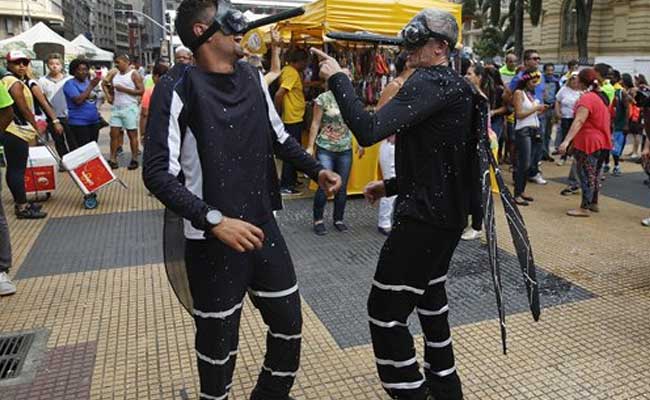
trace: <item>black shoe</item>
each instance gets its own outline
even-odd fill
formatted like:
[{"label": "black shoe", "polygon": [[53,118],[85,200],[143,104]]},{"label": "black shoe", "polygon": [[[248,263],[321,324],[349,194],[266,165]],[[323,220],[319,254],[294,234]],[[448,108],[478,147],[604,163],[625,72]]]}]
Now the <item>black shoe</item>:
[{"label": "black shoe", "polygon": [[129,170],[134,170],[138,168],[139,167],[139,163],[135,160],[131,160],[127,168]]},{"label": "black shoe", "polygon": [[322,222],[314,224],[313,229],[315,234],[319,236],[323,236],[327,234],[328,232],[323,222]]},{"label": "black shoe", "polygon": [[349,229],[346,224],[342,221],[335,221],[334,224],[335,229],[339,231],[340,232],[347,232]]},{"label": "black shoe", "polygon": [[18,219],[41,219],[46,217],[47,213],[44,212],[35,208],[31,205],[29,205],[22,210],[17,207],[15,209],[15,214]]},{"label": "black shoe", "polygon": [[29,203],[28,207],[29,207],[35,210],[36,211],[40,211],[42,210],[42,206],[41,204],[33,203]]},{"label": "black shoe", "polygon": [[119,167],[118,163],[110,160],[107,161],[108,165],[112,168],[110,169],[118,169]]},{"label": "black shoe", "polygon": [[379,227],[377,228],[379,233],[385,236],[389,236],[391,232],[391,229],[381,228],[383,227]]},{"label": "black shoe", "polygon": [[560,192],[561,195],[566,196],[567,196],[579,193],[579,188],[567,187]]}]

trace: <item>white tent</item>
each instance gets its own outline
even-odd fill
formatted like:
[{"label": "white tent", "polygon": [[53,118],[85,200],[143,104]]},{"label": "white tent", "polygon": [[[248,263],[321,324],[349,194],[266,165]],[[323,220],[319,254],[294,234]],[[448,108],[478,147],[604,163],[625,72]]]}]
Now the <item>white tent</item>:
[{"label": "white tent", "polygon": [[42,43],[56,43],[64,46],[66,60],[72,59],[85,53],[85,51],[59,35],[42,22],[41,21],[28,30],[16,36],[0,41],[0,47],[6,50],[22,48],[26,50],[33,51],[35,44]]},{"label": "white tent", "polygon": [[93,61],[108,62],[113,62],[114,55],[112,52],[104,50],[98,47],[90,41],[87,37],[81,34],[74,39],[73,39],[71,43],[86,50],[85,52],[88,58]]}]

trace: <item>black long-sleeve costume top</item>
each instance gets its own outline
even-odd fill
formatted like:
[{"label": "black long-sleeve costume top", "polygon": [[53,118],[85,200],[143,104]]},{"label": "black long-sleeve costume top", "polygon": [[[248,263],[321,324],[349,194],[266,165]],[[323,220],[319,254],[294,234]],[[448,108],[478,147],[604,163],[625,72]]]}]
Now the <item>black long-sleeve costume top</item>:
[{"label": "black long-sleeve costume top", "polygon": [[473,91],[467,82],[457,73],[450,68],[441,65],[417,70],[404,85],[395,97],[375,114],[365,111],[363,102],[358,98],[348,78],[342,72],[329,78],[329,87],[334,94],[346,123],[362,146],[368,146],[396,133],[396,178],[386,181],[387,195],[398,194],[395,210],[396,217],[415,218],[438,228],[458,230],[466,226],[470,200],[478,175],[477,141],[472,129]]},{"label": "black long-sleeve costume top", "polygon": [[177,65],[161,78],[152,96],[149,119],[146,130],[143,175],[145,185],[164,205],[185,219],[185,237],[191,239],[204,239],[205,216],[210,208],[220,210],[225,217],[237,218],[255,224],[261,224],[272,218],[272,211],[282,207],[274,158],[274,152],[284,161],[290,162],[316,180],[323,167],[305,152],[301,146],[287,134],[259,72],[247,63],[238,62],[232,74],[208,73],[196,67]]}]

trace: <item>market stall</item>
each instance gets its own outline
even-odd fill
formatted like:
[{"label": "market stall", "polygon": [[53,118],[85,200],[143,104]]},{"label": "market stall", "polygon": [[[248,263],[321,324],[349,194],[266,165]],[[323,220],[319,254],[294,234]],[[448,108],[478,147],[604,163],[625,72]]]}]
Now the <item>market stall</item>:
[{"label": "market stall", "polygon": [[67,40],[55,32],[41,21],[28,30],[20,34],[4,40],[0,41],[0,48],[4,50],[20,49],[32,52],[36,52],[35,46],[42,44],[53,44],[62,46],[65,52],[64,56],[67,63],[78,56],[85,54],[85,50]]},{"label": "market stall", "polygon": [[81,34],[71,41],[73,44],[84,49],[88,58],[92,61],[106,63],[113,63],[114,54],[112,52],[104,50],[98,47],[82,34]]},{"label": "market stall", "polygon": [[[369,109],[373,109],[384,87],[394,76],[394,68],[391,63],[400,49],[394,46],[366,45],[329,39],[326,34],[334,32],[368,32],[395,37],[412,17],[424,8],[440,8],[453,14],[461,27],[461,6],[450,2],[434,0],[320,0],[305,6],[305,14],[277,24],[284,40],[298,46],[310,46],[327,44],[326,48],[342,65],[351,68],[358,94],[364,99]],[[364,158],[357,157],[357,144],[354,140],[354,161],[348,185],[348,194],[361,194],[367,183],[382,178],[378,167],[379,151],[379,143],[365,150]],[[317,66],[312,65],[311,70],[307,71],[307,79],[317,79],[318,73]],[[306,128],[310,125],[306,115]]]}]

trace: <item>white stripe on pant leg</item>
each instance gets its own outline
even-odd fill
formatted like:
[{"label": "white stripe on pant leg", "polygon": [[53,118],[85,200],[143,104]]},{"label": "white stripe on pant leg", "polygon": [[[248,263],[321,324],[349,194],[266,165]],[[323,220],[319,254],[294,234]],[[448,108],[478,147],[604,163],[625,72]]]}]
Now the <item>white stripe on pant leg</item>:
[{"label": "white stripe on pant leg", "polygon": [[442,342],[432,342],[426,341],[426,346],[432,348],[443,348],[448,346],[452,343],[452,339],[450,336],[448,339]]},{"label": "white stripe on pant leg", "polygon": [[369,321],[375,325],[385,328],[392,328],[396,326],[407,327],[408,327],[408,323],[403,323],[399,321],[392,321],[386,322],[375,319],[371,317],[369,317]]},{"label": "white stripe on pant leg", "polygon": [[424,290],[409,286],[405,285],[394,285],[384,284],[377,281],[373,279],[373,286],[383,290],[398,291],[408,291],[420,295],[424,295]]},{"label": "white stripe on pant leg", "polygon": [[268,330],[269,335],[275,338],[286,340],[294,340],[301,339],[301,334],[293,335],[287,335],[283,334],[275,333],[270,330]]},{"label": "white stripe on pant leg", "polygon": [[437,278],[430,281],[429,281],[428,285],[431,286],[440,283],[445,282],[447,279],[447,275],[443,275],[442,277]]},{"label": "white stripe on pant leg", "polygon": [[224,400],[228,397],[228,393],[225,394],[221,396],[212,396],[204,393],[200,393],[200,397],[201,399],[212,400]]},{"label": "white stripe on pant leg", "polygon": [[268,298],[278,298],[287,296],[294,293],[298,291],[298,286],[297,284],[292,287],[288,289],[281,291],[270,292],[260,291],[249,290],[249,293],[257,297]]},{"label": "white stripe on pant leg", "polygon": [[193,309],[193,315],[198,317],[205,318],[224,319],[232,315],[239,309],[243,308],[243,301],[230,309],[225,311],[219,312],[207,312],[196,309]]},{"label": "white stripe on pant leg", "polygon": [[417,313],[424,316],[438,316],[443,314],[449,310],[449,306],[447,305],[446,305],[441,308],[442,309],[436,310],[429,310],[418,308],[417,309]]},{"label": "white stripe on pant leg", "polygon": [[229,393],[229,392],[233,385],[233,383],[232,382],[227,385],[226,386],[226,392],[224,395],[216,397],[217,396],[213,396],[203,393],[199,393],[200,398],[203,398],[207,400],[222,400],[226,399]]},{"label": "white stripe on pant leg", "polygon": [[412,357],[414,358],[408,360],[402,361],[395,361],[386,359],[382,359],[376,358],[376,362],[378,365],[387,366],[391,366],[396,368],[400,368],[412,365],[416,363],[417,361],[416,357]]},{"label": "white stripe on pant leg", "polygon": [[203,361],[213,365],[223,366],[224,365],[232,358],[230,357],[237,355],[238,351],[234,350],[235,351],[230,352],[226,358],[222,359],[214,359],[207,356],[197,351],[196,352],[197,358],[198,358]]},{"label": "white stripe on pant leg", "polygon": [[410,390],[418,389],[419,388],[425,383],[425,379],[422,379],[422,380],[414,382],[391,383],[388,383],[382,382],[382,386],[387,389]]},{"label": "white stripe on pant leg", "polygon": [[431,369],[431,365],[429,363],[425,362],[423,367],[433,374],[437,375],[439,377],[445,377],[449,375],[450,375],[456,371],[456,367],[455,365],[452,367],[448,369],[441,371],[434,371]]},{"label": "white stripe on pant leg", "polygon": [[297,373],[297,371],[290,372],[276,371],[273,370],[264,365],[263,364],[262,369],[265,371],[269,373],[273,376],[284,377],[296,377]]}]

